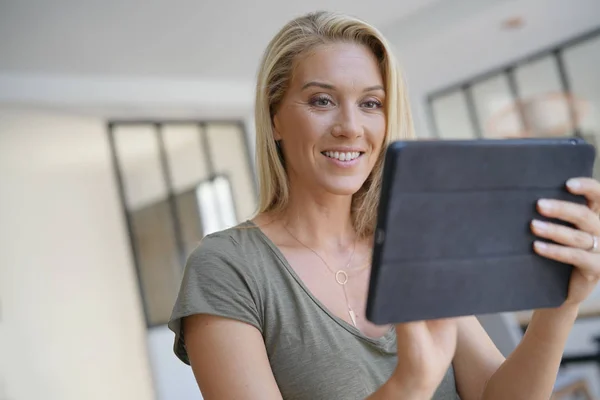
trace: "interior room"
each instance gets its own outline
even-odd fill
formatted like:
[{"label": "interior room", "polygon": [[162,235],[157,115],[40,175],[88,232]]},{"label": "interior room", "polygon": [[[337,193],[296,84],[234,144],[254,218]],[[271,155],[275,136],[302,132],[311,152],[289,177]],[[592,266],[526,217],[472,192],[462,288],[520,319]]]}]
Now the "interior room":
[{"label": "interior room", "polygon": [[[191,369],[173,355],[173,333],[167,327],[183,274],[186,259],[204,236],[250,219],[258,207],[254,108],[256,77],[261,55],[271,37],[290,19],[307,12],[325,9],[354,15],[375,25],[393,46],[407,83],[417,139],[430,140],[550,136],[554,137],[579,136],[595,146],[600,145],[600,1],[596,0],[497,0],[313,1],[203,2],[187,0],[167,2],[0,0],[0,303],[0,400],[178,400],[202,398]],[[556,400],[600,398],[600,291],[598,287],[582,306],[566,345],[554,392]],[[531,311],[478,316],[483,326],[503,355],[508,355],[520,341],[531,319]],[[594,177],[600,179],[600,162],[595,163]]]}]

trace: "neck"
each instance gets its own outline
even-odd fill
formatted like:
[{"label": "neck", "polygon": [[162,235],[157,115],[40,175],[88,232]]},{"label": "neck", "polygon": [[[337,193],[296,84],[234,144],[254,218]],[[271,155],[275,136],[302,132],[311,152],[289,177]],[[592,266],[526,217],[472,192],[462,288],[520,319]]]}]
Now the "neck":
[{"label": "neck", "polygon": [[351,209],[352,195],[333,195],[326,192],[316,196],[314,191],[291,187],[290,186],[290,200],[281,220],[290,231],[307,245],[338,250],[346,249],[354,244],[356,236],[351,219]]}]

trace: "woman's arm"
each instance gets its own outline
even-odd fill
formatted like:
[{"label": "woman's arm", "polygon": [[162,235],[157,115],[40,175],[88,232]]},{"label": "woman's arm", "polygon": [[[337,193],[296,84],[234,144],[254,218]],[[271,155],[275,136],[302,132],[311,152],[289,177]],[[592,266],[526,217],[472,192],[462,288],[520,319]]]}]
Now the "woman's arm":
[{"label": "woman's arm", "polygon": [[577,306],[566,305],[560,308],[535,311],[526,333],[520,343],[505,361],[475,317],[461,318],[459,322],[457,349],[453,362],[458,390],[462,400],[526,399],[531,400],[542,399],[547,400],[551,396],[566,340],[575,320],[577,313]]},{"label": "woman's arm", "polygon": [[485,400],[502,399],[525,399],[529,400],[544,399],[550,399],[566,341],[577,315],[577,306],[567,306],[556,309],[539,310],[535,311],[523,340],[492,377],[486,386],[483,398]]},{"label": "woman's arm", "polygon": [[202,314],[186,317],[183,321],[183,331],[186,348],[192,369],[204,400],[216,399],[281,400],[282,398],[271,369],[261,333],[254,326],[231,319]]},{"label": "woman's arm", "polygon": [[[223,399],[268,400],[281,400],[282,396],[272,373],[261,333],[254,326],[231,319],[202,314],[186,317],[183,322],[184,337],[187,351],[194,374],[204,400]],[[397,369],[389,380],[367,399],[370,400],[387,400],[391,399],[410,400],[423,400],[431,398],[437,387],[439,374],[432,373],[433,381],[427,376],[420,376],[416,379],[404,370]],[[428,373],[449,368],[445,360],[453,351],[451,328],[439,324],[422,333],[420,339],[435,338],[441,345],[427,347],[436,352],[429,354],[419,351],[419,355],[426,356],[420,364],[412,362],[411,366],[429,366]],[[406,346],[405,339],[417,329],[426,330],[424,323],[423,327],[416,325],[398,327],[400,342]],[[426,369],[412,367],[411,372],[418,373]],[[417,345],[412,347],[413,352],[421,347]],[[411,357],[403,357],[406,361]]]},{"label": "woman's arm", "polygon": [[454,370],[457,390],[462,400],[481,400],[486,386],[486,385],[505,360],[504,357],[497,348],[475,316],[458,318],[458,325],[457,348],[454,358],[452,362]]}]

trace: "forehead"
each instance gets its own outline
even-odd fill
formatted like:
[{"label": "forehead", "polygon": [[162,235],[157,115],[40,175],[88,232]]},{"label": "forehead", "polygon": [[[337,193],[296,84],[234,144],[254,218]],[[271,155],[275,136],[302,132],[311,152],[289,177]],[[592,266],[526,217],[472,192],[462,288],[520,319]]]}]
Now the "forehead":
[{"label": "forehead", "polygon": [[367,46],[351,43],[333,43],[320,45],[296,61],[292,86],[301,85],[310,81],[323,81],[338,86],[349,85],[361,87],[365,86],[382,85],[383,81],[376,57]]}]

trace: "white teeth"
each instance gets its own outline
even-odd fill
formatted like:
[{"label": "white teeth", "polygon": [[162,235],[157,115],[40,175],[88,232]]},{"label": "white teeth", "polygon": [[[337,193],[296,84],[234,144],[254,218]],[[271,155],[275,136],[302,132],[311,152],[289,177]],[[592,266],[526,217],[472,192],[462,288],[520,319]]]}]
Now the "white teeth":
[{"label": "white teeth", "polygon": [[337,159],[341,161],[350,161],[355,159],[359,157],[361,153],[359,152],[337,152],[327,151],[323,153],[327,156],[327,157]]}]

